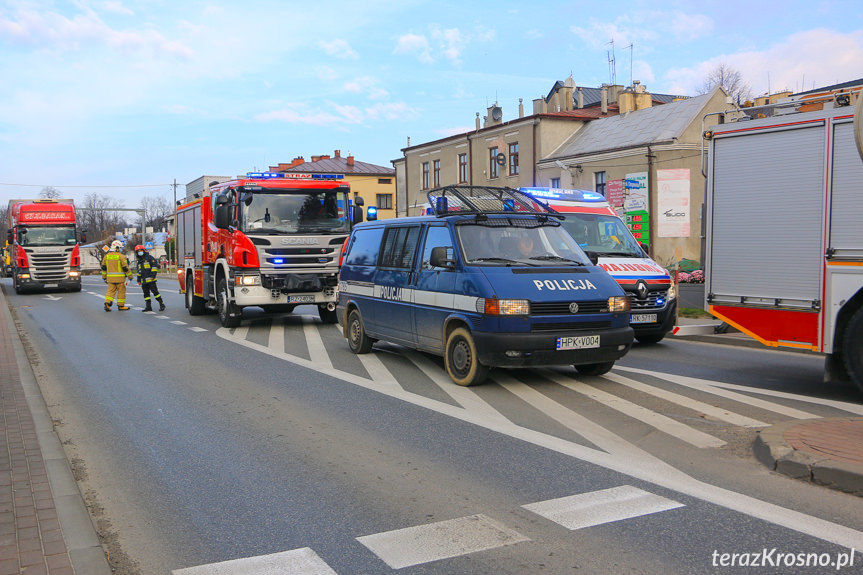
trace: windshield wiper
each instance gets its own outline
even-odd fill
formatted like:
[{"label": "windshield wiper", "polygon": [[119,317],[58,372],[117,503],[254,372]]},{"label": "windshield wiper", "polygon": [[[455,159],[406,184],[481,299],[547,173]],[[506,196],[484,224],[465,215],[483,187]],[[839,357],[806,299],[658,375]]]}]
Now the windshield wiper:
[{"label": "windshield wiper", "polygon": [[469,260],[469,263],[476,262],[487,262],[508,263],[517,263],[516,260],[506,258],[492,257],[479,257],[481,258],[476,258]]},{"label": "windshield wiper", "polygon": [[572,259],[554,255],[544,255],[540,256],[537,256],[529,258],[533,260],[550,261],[565,261],[573,263],[582,266],[587,265],[582,262],[577,260]]}]

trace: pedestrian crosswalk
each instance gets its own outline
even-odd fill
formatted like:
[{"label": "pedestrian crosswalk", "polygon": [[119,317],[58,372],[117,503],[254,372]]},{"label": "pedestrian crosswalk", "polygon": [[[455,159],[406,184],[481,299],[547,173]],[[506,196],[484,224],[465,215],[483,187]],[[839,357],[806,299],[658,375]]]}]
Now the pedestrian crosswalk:
[{"label": "pedestrian crosswalk", "polygon": [[[400,527],[387,531],[356,537],[356,541],[374,554],[380,561],[393,570],[456,558],[480,552],[489,552],[505,547],[533,543],[532,539],[516,528],[486,514],[479,513],[472,515],[412,526]],[[630,485],[621,486],[522,505],[524,509],[570,531],[585,529],[611,522],[633,519],[685,507],[680,503]],[[267,575],[275,573],[282,575],[339,575],[314,549],[306,547],[267,555],[236,559],[173,570],[172,575]]]}]

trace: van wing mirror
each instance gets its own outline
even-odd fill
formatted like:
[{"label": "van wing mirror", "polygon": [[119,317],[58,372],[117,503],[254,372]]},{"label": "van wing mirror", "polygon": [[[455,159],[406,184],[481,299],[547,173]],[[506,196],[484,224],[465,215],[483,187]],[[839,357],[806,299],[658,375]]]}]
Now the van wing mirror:
[{"label": "van wing mirror", "polygon": [[447,257],[448,255],[448,251],[452,248],[441,246],[432,248],[429,262],[432,267],[437,267],[450,268],[455,265],[455,261]]},{"label": "van wing mirror", "polygon": [[586,254],[588,258],[594,266],[598,265],[599,256],[598,256],[597,252],[593,251],[585,251],[585,255]]}]

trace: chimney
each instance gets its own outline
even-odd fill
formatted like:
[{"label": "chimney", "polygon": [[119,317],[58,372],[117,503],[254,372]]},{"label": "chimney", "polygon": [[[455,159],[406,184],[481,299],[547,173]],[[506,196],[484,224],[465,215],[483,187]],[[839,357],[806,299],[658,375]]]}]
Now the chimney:
[{"label": "chimney", "polygon": [[583,109],[584,107],[584,100],[583,91],[581,87],[577,87],[577,108],[579,109]]},{"label": "chimney", "polygon": [[355,160],[353,155],[348,155],[346,159],[348,168],[349,167],[353,167],[355,164]]},{"label": "chimney", "polygon": [[340,157],[340,149],[339,151],[338,149],[334,151],[334,157],[335,159],[339,159]]},{"label": "chimney", "polygon": [[604,116],[608,111],[608,91],[607,87],[604,83],[601,89],[601,112]]},{"label": "chimney", "polygon": [[524,110],[523,99],[519,97],[519,118],[523,118],[524,116]]},{"label": "chimney", "polygon": [[476,131],[479,131],[480,129],[480,114],[478,111],[476,114]]}]

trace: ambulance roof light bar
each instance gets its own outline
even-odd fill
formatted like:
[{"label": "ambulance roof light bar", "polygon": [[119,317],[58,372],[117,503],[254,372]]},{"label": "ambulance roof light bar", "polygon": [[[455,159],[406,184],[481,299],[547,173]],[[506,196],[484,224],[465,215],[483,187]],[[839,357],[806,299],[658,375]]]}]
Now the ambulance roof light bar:
[{"label": "ambulance roof light bar", "polygon": [[605,201],[605,197],[600,193],[587,190],[569,189],[541,187],[522,187],[521,191],[533,197],[541,199],[567,200],[571,201],[592,202],[601,202]]}]

